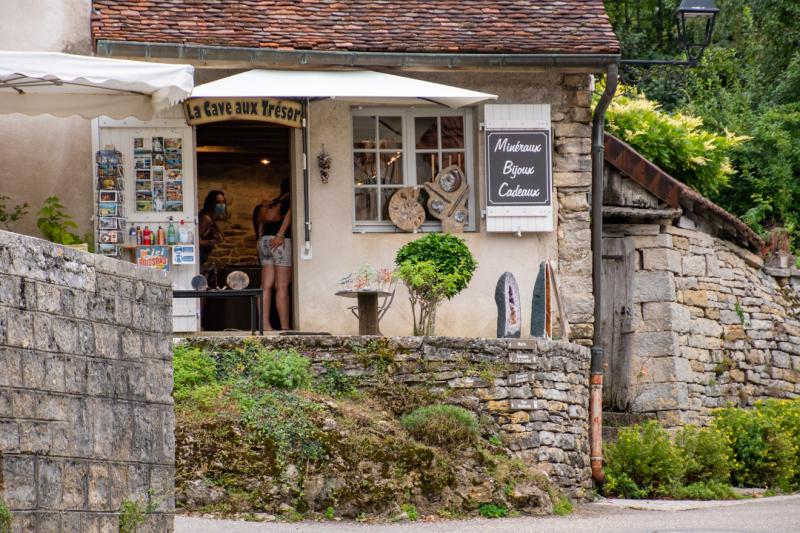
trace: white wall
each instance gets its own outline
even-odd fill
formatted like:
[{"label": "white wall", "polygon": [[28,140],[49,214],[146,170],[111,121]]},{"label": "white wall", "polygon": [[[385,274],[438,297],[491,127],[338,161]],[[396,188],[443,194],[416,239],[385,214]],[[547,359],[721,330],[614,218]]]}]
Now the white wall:
[{"label": "white wall", "polygon": [[[0,196],[8,196],[12,199],[5,202],[8,207],[26,202],[31,205],[30,212],[24,220],[13,229],[18,232],[40,237],[35,214],[47,196],[57,196],[79,226],[78,234],[92,231],[93,190],[90,121],[79,117],[56,118],[46,115],[31,117],[19,114],[0,115]],[[0,9],[3,19],[0,34],[0,50],[64,52],[91,56],[91,0],[1,0]]]}]

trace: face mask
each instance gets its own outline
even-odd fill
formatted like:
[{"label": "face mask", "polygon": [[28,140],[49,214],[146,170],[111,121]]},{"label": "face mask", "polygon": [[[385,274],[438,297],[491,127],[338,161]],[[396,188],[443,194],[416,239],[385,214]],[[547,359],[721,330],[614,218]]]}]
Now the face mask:
[{"label": "face mask", "polygon": [[225,214],[226,210],[226,205],[224,204],[217,204],[215,207],[215,213],[220,216]]}]

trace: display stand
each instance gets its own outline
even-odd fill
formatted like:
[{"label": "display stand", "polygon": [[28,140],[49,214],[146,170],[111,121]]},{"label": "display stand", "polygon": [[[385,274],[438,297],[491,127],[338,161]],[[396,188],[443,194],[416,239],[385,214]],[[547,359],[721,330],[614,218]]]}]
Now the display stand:
[{"label": "display stand", "polygon": [[117,258],[121,258],[124,239],[125,223],[123,209],[124,171],[122,154],[112,146],[108,146],[105,150],[101,150],[96,153],[96,159],[97,209],[96,213],[97,225],[97,234],[96,238],[98,254]]}]

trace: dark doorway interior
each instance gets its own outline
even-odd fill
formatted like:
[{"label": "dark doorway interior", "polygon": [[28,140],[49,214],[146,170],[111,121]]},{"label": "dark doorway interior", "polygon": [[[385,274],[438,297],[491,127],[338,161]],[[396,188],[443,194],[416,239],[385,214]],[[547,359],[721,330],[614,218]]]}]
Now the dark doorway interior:
[{"label": "dark doorway interior", "polygon": [[[201,271],[206,272],[214,266],[218,272],[219,287],[224,286],[229,273],[237,270],[245,272],[250,278],[249,289],[261,286],[261,270],[258,260],[257,241],[252,222],[253,209],[261,200],[276,198],[279,194],[281,180],[291,175],[290,127],[273,124],[247,121],[228,121],[198,126],[196,132],[198,180],[198,212],[209,190],[222,190],[229,206],[225,219],[217,224],[225,235],[225,243],[216,246]],[[248,330],[249,326],[249,305],[245,299],[213,299],[205,302],[202,310],[201,327],[207,331],[220,331],[228,329]],[[280,326],[273,300],[270,323],[277,330]]]}]

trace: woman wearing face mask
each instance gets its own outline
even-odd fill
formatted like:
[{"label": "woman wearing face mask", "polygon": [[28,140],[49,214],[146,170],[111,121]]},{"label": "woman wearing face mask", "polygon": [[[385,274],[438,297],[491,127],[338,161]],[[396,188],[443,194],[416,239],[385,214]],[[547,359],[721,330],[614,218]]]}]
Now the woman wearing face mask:
[{"label": "woman wearing face mask", "polygon": [[207,195],[204,202],[203,208],[200,212],[198,230],[201,268],[213,250],[215,245],[224,242],[225,238],[223,233],[219,229],[216,224],[217,221],[223,218],[226,212],[226,201],[222,191],[216,190],[212,190]]}]

